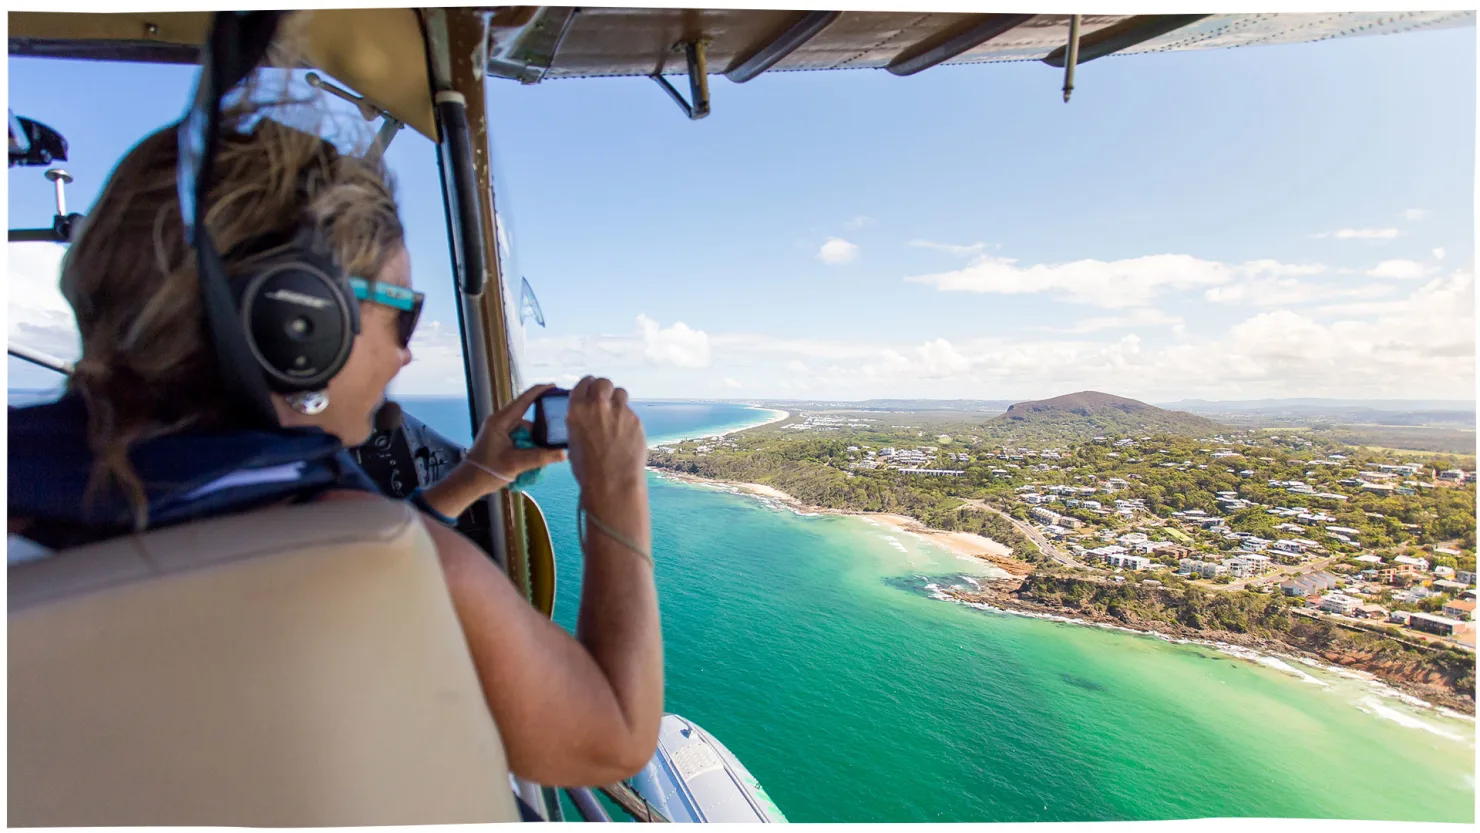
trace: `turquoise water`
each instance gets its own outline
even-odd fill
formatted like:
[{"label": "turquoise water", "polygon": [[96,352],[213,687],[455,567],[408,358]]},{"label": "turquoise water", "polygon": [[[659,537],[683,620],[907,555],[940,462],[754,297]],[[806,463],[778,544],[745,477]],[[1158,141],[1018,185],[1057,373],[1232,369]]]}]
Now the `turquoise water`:
[{"label": "turquoise water", "polygon": [[[1251,662],[1208,648],[1097,628],[976,610],[931,599],[925,584],[963,582],[961,575],[985,571],[919,539],[854,517],[804,517],[722,489],[676,483],[651,475],[654,545],[666,647],[667,708],[698,722],[732,748],[793,822],[1024,821],[1136,820],[1228,816],[1474,821],[1475,722],[1410,705],[1370,682],[1296,664]],[[573,628],[581,570],[574,517],[576,490],[567,466],[549,469],[533,492],[550,520],[558,557],[557,621]],[[734,405],[641,403],[650,440],[705,435],[770,416]],[[434,403],[408,402],[406,407],[455,439],[468,440],[465,410],[444,414]]]},{"label": "turquoise water", "polygon": [[[1206,648],[1097,628],[976,610],[932,599],[928,585],[958,583],[987,569],[867,519],[800,515],[721,489],[651,478],[654,548],[666,646],[667,708],[703,725],[739,756],[793,822],[1028,821],[1146,820],[1214,816],[1301,817],[1473,822],[1475,722],[1411,705],[1363,679],[1263,658],[1263,665]],[[559,568],[556,619],[573,628],[579,595],[580,559],[575,527],[576,488],[566,465],[548,469],[533,492],[550,520]],[[738,406],[695,403],[636,403],[652,441],[707,435],[766,419],[771,414]],[[407,399],[406,409],[461,443],[470,441],[466,405],[460,401]]]}]

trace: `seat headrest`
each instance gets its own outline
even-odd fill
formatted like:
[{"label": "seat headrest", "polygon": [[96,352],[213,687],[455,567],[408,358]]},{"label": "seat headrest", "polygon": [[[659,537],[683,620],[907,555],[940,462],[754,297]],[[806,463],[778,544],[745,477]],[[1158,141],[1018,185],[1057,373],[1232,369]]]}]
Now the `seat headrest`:
[{"label": "seat headrest", "polygon": [[9,568],[9,818],[16,826],[347,826],[517,821],[504,753],[451,601],[432,540],[410,506],[370,499],[321,502],[230,516],[69,550]]}]

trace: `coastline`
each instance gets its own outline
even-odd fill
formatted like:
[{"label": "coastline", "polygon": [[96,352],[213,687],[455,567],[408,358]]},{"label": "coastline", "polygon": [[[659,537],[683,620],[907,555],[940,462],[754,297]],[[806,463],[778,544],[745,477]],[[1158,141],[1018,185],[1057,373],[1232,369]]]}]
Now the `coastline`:
[{"label": "coastline", "polygon": [[772,415],[763,421],[722,430],[717,432],[712,432],[680,437],[666,437],[658,439],[650,439],[647,446],[649,450],[665,444],[702,439],[717,438],[778,423],[790,418],[791,412],[777,409],[763,408],[757,406],[746,406],[752,410],[768,413]]},{"label": "coastline", "polygon": [[1034,572],[1033,566],[1012,556],[1009,548],[985,536],[929,528],[916,519],[897,514],[835,509],[810,505],[781,490],[762,484],[719,480],[649,467],[661,478],[695,485],[724,488],[782,506],[798,514],[852,516],[884,524],[907,534],[918,535],[955,554],[972,557],[1009,574],[1010,578],[993,581],[975,591],[933,588],[932,598],[977,609],[1083,626],[1117,630],[1179,644],[1197,644],[1237,658],[1300,675],[1287,661],[1344,675],[1359,674],[1377,687],[1380,696],[1397,698],[1409,705],[1475,721],[1475,703],[1445,689],[1399,679],[1387,679],[1360,667],[1333,664],[1322,657],[1279,640],[1221,631],[1202,631],[1164,622],[1125,622],[1105,614],[1050,606],[1014,596],[1022,578]]},{"label": "coastline", "polygon": [[1444,689],[1400,680],[1389,680],[1364,668],[1335,664],[1318,655],[1280,640],[1225,631],[1202,631],[1175,624],[1159,622],[1130,624],[1107,614],[1062,608],[1018,598],[1012,594],[1012,588],[990,585],[980,590],[965,591],[941,587],[933,591],[932,598],[980,610],[1111,630],[1155,638],[1174,644],[1191,644],[1211,648],[1227,655],[1275,668],[1314,684],[1325,685],[1282,661],[1288,661],[1342,676],[1361,678],[1375,686],[1379,695],[1397,699],[1413,707],[1431,710],[1446,716],[1473,722],[1476,718],[1474,703]]},{"label": "coastline", "polygon": [[916,519],[898,514],[835,509],[808,504],[783,491],[767,485],[710,479],[688,474],[651,468],[660,477],[686,483],[727,487],[737,492],[774,501],[801,514],[851,516],[878,522],[904,533],[921,537],[953,554],[974,558],[1014,576],[1026,575],[1032,569],[1030,565],[1012,556],[1010,548],[990,538],[967,532],[939,530],[928,527]]},{"label": "coastline", "polygon": [[1150,637],[1172,644],[1195,645],[1212,649],[1228,656],[1266,666],[1293,676],[1308,684],[1323,686],[1330,685],[1289,664],[1294,663],[1345,678],[1362,681],[1372,686],[1377,696],[1397,700],[1412,707],[1432,711],[1444,717],[1475,723],[1476,717],[1469,702],[1442,691],[1433,691],[1409,684],[1391,682],[1369,671],[1330,663],[1315,655],[1281,641],[1224,631],[1198,631],[1174,625],[1161,629],[1150,627],[1134,627],[1112,617],[1075,611],[1070,612],[1050,606],[1016,599],[1006,593],[963,591],[947,588],[936,588],[931,597],[979,610]]}]

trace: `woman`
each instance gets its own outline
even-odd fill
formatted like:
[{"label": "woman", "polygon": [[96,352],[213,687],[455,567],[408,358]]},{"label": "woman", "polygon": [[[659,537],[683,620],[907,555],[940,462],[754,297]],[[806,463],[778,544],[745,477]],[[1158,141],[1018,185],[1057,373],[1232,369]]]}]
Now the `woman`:
[{"label": "woman", "polygon": [[[361,327],[346,364],[326,387],[328,406],[319,413],[291,397],[272,396],[280,426],[268,430],[241,424],[221,379],[202,314],[193,251],[185,244],[176,189],[177,140],[173,124],[145,138],[118,164],[63,262],[62,290],[75,312],[84,350],[58,403],[10,411],[10,532],[55,547],[286,501],[381,499],[343,451],[367,440],[387,385],[410,360],[410,318],[379,293],[359,292]],[[642,769],[654,751],[662,712],[662,650],[651,561],[643,431],[624,390],[589,376],[573,389],[569,405],[570,460],[590,523],[577,639],[535,611],[480,549],[434,515],[455,516],[520,473],[564,458],[560,452],[514,448],[508,435],[546,386],[533,388],[484,424],[465,461],[420,499],[464,633],[514,774],[551,787],[618,782]],[[338,153],[316,137],[262,118],[248,131],[223,132],[206,222],[230,274],[238,274],[264,253],[259,242],[307,221],[317,227],[348,274],[367,287],[377,282],[410,288],[411,266],[387,171],[381,164]],[[266,473],[291,472],[273,483]]]}]

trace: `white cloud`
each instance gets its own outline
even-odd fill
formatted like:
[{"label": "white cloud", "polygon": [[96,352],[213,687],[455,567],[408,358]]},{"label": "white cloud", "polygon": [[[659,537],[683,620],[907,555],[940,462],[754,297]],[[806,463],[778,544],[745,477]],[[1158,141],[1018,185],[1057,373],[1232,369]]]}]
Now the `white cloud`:
[{"label": "white cloud", "polygon": [[1063,264],[1038,264],[1026,267],[1018,266],[1016,260],[980,254],[967,267],[950,272],[907,277],[906,281],[931,285],[942,291],[1012,294],[1053,292],[1068,300],[1113,309],[1143,307],[1165,291],[1226,284],[1238,278],[1266,278],[1318,274],[1327,268],[1318,264],[1287,264],[1272,260],[1259,260],[1238,264],[1225,264],[1177,254],[1152,255],[1115,261],[1082,260]]},{"label": "white cloud", "polygon": [[726,377],[722,380],[726,387],[733,389],[738,389],[744,387],[741,383],[730,377]]},{"label": "white cloud", "polygon": [[709,338],[705,332],[693,329],[679,321],[666,329],[644,315],[638,315],[637,324],[644,348],[644,356],[654,364],[688,368],[703,368],[710,366],[711,356]]},{"label": "white cloud", "polygon": [[821,247],[817,256],[825,263],[832,265],[842,265],[855,261],[858,256],[858,246],[843,239],[834,237],[827,240]]},{"label": "white cloud", "polygon": [[979,254],[986,249],[986,244],[980,242],[968,245],[948,244],[919,239],[915,239],[908,242],[910,247],[925,248],[960,256]]},{"label": "white cloud", "polygon": [[1317,239],[1330,238],[1346,240],[1356,239],[1371,240],[1390,240],[1398,237],[1402,233],[1396,228],[1346,228],[1331,232],[1313,235]]},{"label": "white cloud", "polygon": [[1404,211],[1403,215],[1406,220],[1413,221],[1418,221],[1423,219],[1427,216],[1429,212],[1423,209],[1412,208]]},{"label": "white cloud", "polygon": [[1433,248],[1432,252],[1436,260],[1442,261],[1445,256],[1445,248]]},{"label": "white cloud", "polygon": [[1392,259],[1383,261],[1366,273],[1372,277],[1391,279],[1414,279],[1421,278],[1432,273],[1432,268],[1416,261],[1401,259]]},{"label": "white cloud", "polygon": [[[931,339],[921,342],[833,341],[744,333],[711,334],[711,372],[701,375],[658,366],[645,359],[639,338],[600,337],[607,342],[629,344],[603,354],[593,340],[566,339],[585,361],[629,362],[610,374],[638,395],[685,396],[706,383],[723,390],[724,379],[764,379],[744,386],[753,395],[803,398],[860,399],[880,396],[934,398],[1038,398],[1092,388],[1150,401],[1188,397],[1223,399],[1305,396],[1408,398],[1469,398],[1474,384],[1474,291],[1470,274],[1458,272],[1410,288],[1405,296],[1373,301],[1370,296],[1395,285],[1346,287],[1352,302],[1307,312],[1281,308],[1260,310],[1227,328],[1209,330],[1200,322],[1171,324],[1171,336],[1156,342],[1130,332],[1108,339],[1080,334],[1025,338],[1020,334]],[[1148,322],[1171,317],[1155,309],[1135,308],[1117,317]]]},{"label": "white cloud", "polygon": [[874,223],[873,219],[867,216],[860,215],[848,221],[844,226],[850,229],[857,229]]},{"label": "white cloud", "polygon": [[1183,319],[1152,308],[1130,309],[1127,315],[1115,316],[1094,317],[1083,319],[1068,327],[1052,331],[1081,334],[1095,332],[1108,329],[1118,329],[1131,327],[1150,326],[1182,325]]},{"label": "white cloud", "polygon": [[874,355],[877,351],[876,346],[866,343],[809,338],[799,338],[751,333],[727,333],[716,335],[710,340],[715,349],[736,354],[782,356],[799,356],[807,358],[836,360],[861,359]]},{"label": "white cloud", "polygon": [[68,361],[76,360],[82,351],[72,309],[60,292],[59,282],[62,259],[66,250],[59,244],[39,242],[9,243],[7,254],[8,323],[7,334],[10,341]]},{"label": "white cloud", "polygon": [[1247,281],[1208,289],[1203,293],[1206,300],[1217,303],[1243,304],[1257,306],[1282,306],[1306,303],[1323,299],[1344,298],[1366,298],[1379,297],[1392,291],[1390,286],[1375,284],[1352,286],[1333,284],[1319,284],[1288,278],[1276,278]]}]

